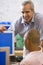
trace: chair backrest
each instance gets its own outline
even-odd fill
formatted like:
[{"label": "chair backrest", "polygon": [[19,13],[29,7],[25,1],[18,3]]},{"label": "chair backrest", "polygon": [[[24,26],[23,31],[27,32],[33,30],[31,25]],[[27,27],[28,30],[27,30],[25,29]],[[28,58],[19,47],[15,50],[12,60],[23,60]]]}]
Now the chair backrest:
[{"label": "chair backrest", "polygon": [[0,47],[0,65],[10,65],[10,61],[9,54],[9,47]]}]

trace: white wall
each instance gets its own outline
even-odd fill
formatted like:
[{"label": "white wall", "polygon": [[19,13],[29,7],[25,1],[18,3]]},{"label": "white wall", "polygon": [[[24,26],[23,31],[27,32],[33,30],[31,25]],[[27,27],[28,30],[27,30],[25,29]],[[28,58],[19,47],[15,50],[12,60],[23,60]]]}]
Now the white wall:
[{"label": "white wall", "polygon": [[43,0],[32,0],[34,4],[35,8],[35,11],[43,14]]},{"label": "white wall", "polygon": [[[13,21],[20,17],[20,12],[21,14],[20,9],[21,3],[25,0],[0,0],[0,21]],[[43,14],[43,0],[32,0],[34,3],[35,7],[35,11],[39,12]]]}]

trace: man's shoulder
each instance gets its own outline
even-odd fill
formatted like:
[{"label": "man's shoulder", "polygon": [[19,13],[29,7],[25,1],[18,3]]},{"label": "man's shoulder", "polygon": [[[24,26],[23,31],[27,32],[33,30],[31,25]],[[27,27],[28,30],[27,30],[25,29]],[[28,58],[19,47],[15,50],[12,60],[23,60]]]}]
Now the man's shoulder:
[{"label": "man's shoulder", "polygon": [[20,18],[16,20],[14,26],[18,28],[21,28],[19,27],[23,24],[21,24],[22,20],[22,17],[20,17]]},{"label": "man's shoulder", "polygon": [[34,17],[38,19],[43,18],[43,15],[40,13],[36,13],[35,12]]},{"label": "man's shoulder", "polygon": [[16,23],[21,23],[22,19],[22,17],[19,17],[16,21]]}]

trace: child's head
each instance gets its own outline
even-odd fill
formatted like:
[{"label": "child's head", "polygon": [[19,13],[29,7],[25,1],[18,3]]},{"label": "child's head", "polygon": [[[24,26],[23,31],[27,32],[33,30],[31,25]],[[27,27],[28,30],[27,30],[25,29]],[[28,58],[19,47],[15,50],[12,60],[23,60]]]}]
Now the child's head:
[{"label": "child's head", "polygon": [[28,30],[24,37],[24,41],[25,47],[28,49],[32,49],[30,50],[34,49],[33,50],[36,48],[38,48],[36,47],[40,45],[39,41],[40,43],[40,34],[38,30],[34,29],[30,29],[29,32]]}]

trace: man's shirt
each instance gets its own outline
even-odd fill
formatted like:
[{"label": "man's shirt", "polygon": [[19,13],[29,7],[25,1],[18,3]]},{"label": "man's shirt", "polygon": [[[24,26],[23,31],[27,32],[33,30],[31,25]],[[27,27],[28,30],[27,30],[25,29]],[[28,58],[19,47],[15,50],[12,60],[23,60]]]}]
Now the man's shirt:
[{"label": "man's shirt", "polygon": [[15,35],[20,34],[23,38],[24,36],[24,34],[29,30],[32,28],[34,28],[38,30],[39,30],[40,34],[40,39],[43,39],[43,16],[38,13],[35,13],[32,19],[29,24],[25,23],[25,22],[22,18],[21,16],[19,20],[18,18],[17,22],[16,20],[13,25],[12,24],[10,28],[8,29],[13,30],[14,30]]}]

